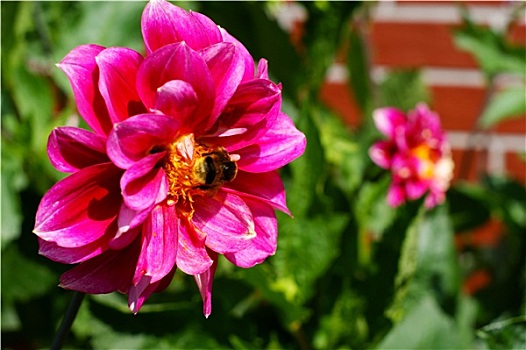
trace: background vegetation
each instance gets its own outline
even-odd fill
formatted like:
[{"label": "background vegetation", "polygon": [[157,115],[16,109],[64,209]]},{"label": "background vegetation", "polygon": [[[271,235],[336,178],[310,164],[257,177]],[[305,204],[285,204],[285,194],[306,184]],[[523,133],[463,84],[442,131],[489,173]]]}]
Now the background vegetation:
[{"label": "background vegetation", "polygon": [[[374,86],[369,77],[366,43],[359,26],[366,18],[371,3],[318,1],[302,3],[308,14],[301,43],[293,47],[288,36],[269,15],[276,2],[193,2],[177,4],[205,13],[245,44],[255,58],[267,57],[273,80],[283,82],[284,110],[295,119],[298,127],[307,135],[308,145],[305,155],[281,171],[286,183],[288,203],[295,218],[279,215],[279,251],[265,263],[246,271],[221,260],[214,285],[213,313],[209,319],[202,317],[200,297],[192,278],[178,272],[167,291],[152,296],[136,317],[128,311],[126,297],[117,293],[85,297],[65,347],[95,349],[231,348],[235,349],[444,348],[526,348],[525,276],[526,242],[526,188],[510,179],[486,176],[477,184],[457,182],[449,192],[447,203],[426,213],[420,200],[392,210],[384,200],[390,176],[372,164],[367,155],[368,147],[380,136],[370,121],[371,110],[387,104],[406,110],[429,98],[417,72],[392,73],[381,86]],[[64,175],[51,168],[46,153],[47,138],[53,126],[79,124],[70,87],[64,74],[53,65],[74,47],[86,43],[131,47],[142,52],[140,18],[144,2],[2,2],[2,120],[2,227],[2,347],[8,349],[32,349],[49,347],[73,294],[57,287],[59,275],[69,268],[38,256],[37,238],[32,232],[36,209],[42,194]],[[479,60],[489,81],[504,71],[524,76],[524,48],[508,47],[502,35],[466,22],[466,26],[455,35],[459,46],[472,52]],[[351,130],[317,99],[326,71],[342,48],[347,52],[352,88],[366,117],[359,128]],[[493,218],[503,222],[503,238],[495,247],[457,251],[454,244],[455,236],[483,225]],[[485,110],[479,126],[486,128],[524,110],[524,89],[495,95]],[[492,284],[474,294],[466,293],[465,277],[481,268],[492,271]]]}]

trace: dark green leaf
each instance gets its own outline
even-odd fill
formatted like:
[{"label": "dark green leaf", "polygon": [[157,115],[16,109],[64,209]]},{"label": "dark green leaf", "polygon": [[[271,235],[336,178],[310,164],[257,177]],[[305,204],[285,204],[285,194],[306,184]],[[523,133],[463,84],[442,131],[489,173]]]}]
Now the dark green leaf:
[{"label": "dark green leaf", "polygon": [[367,60],[367,55],[363,38],[361,37],[358,29],[351,32],[350,37],[349,47],[347,55],[347,66],[350,74],[349,82],[357,102],[362,112],[366,113],[369,112],[371,105],[371,85],[369,73],[370,71]]},{"label": "dark green leaf", "polygon": [[4,249],[2,253],[2,294],[3,302],[18,301],[27,301],[38,296],[42,295],[58,284],[58,277],[45,267],[31,260],[20,254],[16,246],[10,245],[8,249]]},{"label": "dark green leaf", "polygon": [[432,295],[426,293],[418,301],[407,313],[406,317],[395,327],[387,335],[377,347],[377,349],[455,349],[464,348],[458,336],[455,324],[450,318],[441,311]]},{"label": "dark green leaf", "polygon": [[477,336],[484,341],[489,349],[522,349],[526,348],[526,316],[520,316],[496,321],[489,324],[477,331]]},{"label": "dark green leaf", "polygon": [[345,348],[353,344],[359,344],[365,340],[369,331],[367,323],[363,313],[364,307],[364,301],[352,292],[350,288],[345,288],[342,292],[337,300],[331,313],[323,317],[317,332],[314,336],[313,344],[318,349],[330,349]]},{"label": "dark green leaf", "polygon": [[453,238],[453,232],[445,206],[439,206],[431,211],[418,216],[408,230],[399,264],[399,271],[396,279],[397,289],[395,300],[389,311],[390,317],[395,321],[400,319],[414,304],[415,300],[420,300],[421,296],[431,292],[441,306],[449,312],[453,312],[455,301],[459,288],[459,275]]},{"label": "dark green leaf", "polygon": [[282,289],[288,293],[291,299],[301,303],[312,295],[312,285],[317,278],[324,274],[333,260],[339,254],[339,244],[341,235],[348,222],[348,214],[334,214],[329,215],[318,216],[312,219],[288,219],[280,220],[280,227],[279,254],[273,257],[273,263],[276,267],[277,275],[276,285],[283,283]]},{"label": "dark green leaf", "polygon": [[301,117],[296,125],[305,135],[307,139],[307,144],[305,152],[301,157],[290,164],[291,173],[292,175],[290,184],[287,188],[287,202],[290,210],[295,217],[301,217],[307,215],[312,209],[315,204],[317,199],[322,196],[319,192],[322,187],[322,182],[325,176],[325,161],[322,146],[320,140],[320,134],[314,123],[310,109],[307,103],[302,110]]}]

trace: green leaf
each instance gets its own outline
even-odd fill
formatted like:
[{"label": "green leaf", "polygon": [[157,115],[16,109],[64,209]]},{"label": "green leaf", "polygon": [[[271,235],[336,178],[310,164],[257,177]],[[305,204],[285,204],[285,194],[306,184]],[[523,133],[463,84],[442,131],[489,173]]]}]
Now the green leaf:
[{"label": "green leaf", "polygon": [[57,43],[55,60],[60,60],[73,48],[82,44],[93,43],[107,47],[112,46],[125,46],[140,51],[144,49],[140,26],[141,16],[145,4],[141,2],[80,2],[76,4],[78,9],[72,8],[64,17],[58,32],[60,36],[56,38]]},{"label": "green leaf", "polygon": [[379,85],[380,102],[380,106],[392,106],[398,108],[403,111],[407,111],[413,109],[418,102],[428,102],[430,99],[430,94],[421,77],[420,71],[412,69],[403,69],[390,72],[384,81]]},{"label": "green leaf", "polygon": [[390,331],[377,347],[377,349],[454,349],[465,348],[458,336],[455,324],[447,315],[442,312],[432,295],[428,294],[421,297],[412,309],[409,310],[406,317]]},{"label": "green leaf", "polygon": [[257,288],[267,300],[277,307],[279,312],[283,315],[285,326],[290,327],[294,324],[303,322],[309,314],[302,305],[313,295],[315,281],[326,272],[339,251],[340,237],[348,222],[348,216],[344,214],[334,214],[325,216],[318,216],[312,219],[292,219],[281,216],[280,220],[279,250],[270,260],[272,265],[263,264],[247,270],[238,271],[246,281]]},{"label": "green leaf", "polygon": [[[364,173],[368,160],[367,149],[363,148],[363,143],[348,128],[343,122],[340,117],[327,109],[320,106],[313,105],[310,109],[310,115],[312,116],[316,129],[319,130],[319,136],[321,144],[326,161],[334,167],[332,177],[338,185],[349,197],[353,195],[356,188],[362,184]],[[310,142],[310,137],[307,141]]]},{"label": "green leaf", "polygon": [[28,259],[20,253],[16,247],[11,244],[8,249],[3,250],[1,258],[3,268],[1,277],[2,283],[2,294],[3,302],[17,301],[22,302],[43,295],[58,284],[58,279],[56,275],[42,265]]},{"label": "green leaf", "polygon": [[412,284],[417,270],[418,260],[418,251],[419,229],[422,219],[423,214],[421,210],[407,229],[401,250],[400,257],[398,263],[398,272],[395,279],[395,285],[396,291],[392,305],[386,311],[386,315],[395,323],[400,321],[405,315],[414,298],[420,297],[419,292],[415,294]]},{"label": "green leaf", "polygon": [[[285,288],[285,279],[278,283],[275,271],[271,269],[270,264],[261,264],[249,269],[239,270],[238,273],[248,283],[257,289],[257,292],[261,294],[264,300],[266,300],[276,307],[277,311],[281,315],[280,319],[285,327],[292,329],[295,324],[300,324],[309,317],[311,311],[289,298],[291,293]],[[292,281],[292,295],[296,293],[297,287],[294,281]],[[251,301],[241,300],[240,304],[254,303]],[[249,298],[252,299],[251,295]]]},{"label": "green leaf", "polygon": [[490,207],[485,203],[491,200],[491,196],[480,184],[462,183],[458,183],[447,192],[447,200],[449,204],[450,212],[449,216],[456,232],[458,233],[470,230],[480,226],[487,222],[491,216]]},{"label": "green leaf", "polygon": [[347,66],[349,70],[349,82],[357,102],[362,112],[367,113],[369,112],[371,105],[371,91],[369,69],[363,39],[357,29],[350,33],[349,47],[347,55]]},{"label": "green leaf", "polygon": [[502,72],[510,72],[519,74],[523,76],[526,74],[525,68],[526,52],[524,47],[519,47],[509,44],[505,36],[507,34],[494,31],[486,26],[476,25],[464,12],[464,27],[454,33],[454,40],[456,45],[460,48],[471,53],[475,58],[486,75],[490,79],[495,75]]},{"label": "green leaf", "polygon": [[290,183],[286,183],[287,187],[287,200],[289,208],[293,215],[298,218],[308,215],[309,212],[323,195],[319,192],[325,176],[325,163],[324,152],[320,140],[320,134],[312,118],[311,105],[306,103],[302,110],[301,117],[296,125],[305,135],[307,139],[307,145],[304,154],[289,165],[292,175]]},{"label": "green leaf", "polygon": [[459,338],[461,342],[466,345],[473,344],[473,340],[475,336],[474,330],[476,325],[477,317],[480,308],[477,301],[466,295],[460,294],[459,297],[457,311],[455,317],[455,321],[457,325],[458,332]]},{"label": "green leaf", "polygon": [[335,303],[331,313],[323,316],[320,321],[320,325],[313,339],[313,344],[316,349],[330,349],[356,347],[352,344],[360,344],[365,341],[369,332],[368,325],[363,312],[365,307],[364,302],[360,297],[353,293],[350,287],[345,287]]},{"label": "green leaf", "polygon": [[384,176],[379,182],[362,182],[353,206],[358,226],[358,260],[363,267],[371,263],[372,253],[371,239],[377,241],[381,239],[386,229],[392,224],[396,217],[397,210],[389,206],[386,200],[387,189],[391,180],[389,176]]},{"label": "green leaf", "polygon": [[304,38],[303,42],[306,48],[306,53],[304,61],[304,67],[305,71],[304,78],[306,89],[312,96],[316,96],[323,81],[327,70],[333,63],[338,51],[341,47],[342,38],[345,31],[349,30],[348,21],[352,13],[361,3],[354,1],[327,2],[322,0],[317,2],[302,2],[308,13],[308,19],[304,26]]},{"label": "green leaf", "polygon": [[387,312],[390,318],[396,322],[402,318],[406,312],[412,308],[416,300],[420,300],[423,295],[431,293],[442,307],[452,312],[454,308],[455,299],[459,289],[459,275],[453,238],[453,230],[447,214],[446,206],[442,205],[428,212],[419,214],[409,228],[405,239],[399,264],[399,270],[396,280],[397,290],[393,304]]},{"label": "green leaf", "polygon": [[10,242],[19,237],[21,230],[21,226],[23,218],[21,208],[19,193],[27,184],[27,178],[24,173],[22,161],[21,157],[16,157],[17,149],[13,149],[12,144],[2,139],[2,165],[1,188],[1,236],[2,250],[9,246]]},{"label": "green leaf", "polygon": [[[188,314],[181,310],[165,309],[166,312],[158,312],[154,314],[142,314],[142,308],[138,315],[132,315],[129,311],[125,313],[115,312],[114,307],[107,308],[106,305],[115,303],[115,295],[111,299],[100,296],[86,298],[81,306],[72,328],[75,338],[85,342],[89,340],[92,348],[100,349],[215,349],[224,347],[213,337],[214,332],[205,330],[201,326],[207,324],[200,312]],[[101,300],[105,304],[98,304]]]},{"label": "green leaf", "polygon": [[340,237],[349,221],[348,214],[328,214],[317,216],[311,219],[292,219],[280,220],[279,253],[274,256],[272,262],[276,266],[277,276],[276,287],[283,283],[283,288],[290,290],[289,299],[294,300],[300,304],[310,297],[313,291],[313,284],[315,280],[325,273],[333,260],[338,256]]},{"label": "green leaf", "polygon": [[380,181],[374,182],[362,182],[361,189],[356,199],[355,211],[359,225],[373,235],[378,239],[382,236],[384,232],[392,223],[396,216],[397,211],[388,205],[386,198],[387,190],[391,180],[390,176],[384,176]]},{"label": "green leaf", "polygon": [[493,210],[508,227],[514,231],[523,232],[526,227],[526,201],[523,199],[526,198],[526,188],[518,182],[508,178],[497,176],[489,176],[484,178],[483,184],[487,187],[487,191],[489,192],[489,196],[486,197],[488,206]]},{"label": "green leaf", "polygon": [[1,313],[1,318],[2,322],[1,325],[2,333],[4,332],[20,330],[21,328],[21,322],[17,314],[16,308],[14,303],[4,301],[2,304]]},{"label": "green leaf", "polygon": [[502,121],[511,119],[522,118],[526,110],[526,91],[524,86],[518,87],[511,87],[502,91],[495,93],[491,98],[481,117],[478,122],[482,128],[490,128]]},{"label": "green leaf", "polygon": [[441,205],[426,213],[424,220],[420,228],[420,234],[418,250],[418,260],[419,268],[417,277],[424,283],[434,288],[440,301],[445,301],[440,298],[455,297],[459,287],[459,278],[456,253],[454,243],[454,234],[451,223],[447,214],[447,205]]},{"label": "green leaf", "polygon": [[455,42],[458,47],[471,53],[474,55],[486,75],[490,77],[500,72],[504,72],[509,71],[524,74],[524,67],[520,61],[513,57],[507,57],[496,47],[495,40],[487,40],[465,33],[460,32],[455,35]]},{"label": "green leaf", "polygon": [[490,349],[522,349],[526,348],[526,315],[519,316],[495,321],[479,329],[476,334],[478,338],[483,340]]}]

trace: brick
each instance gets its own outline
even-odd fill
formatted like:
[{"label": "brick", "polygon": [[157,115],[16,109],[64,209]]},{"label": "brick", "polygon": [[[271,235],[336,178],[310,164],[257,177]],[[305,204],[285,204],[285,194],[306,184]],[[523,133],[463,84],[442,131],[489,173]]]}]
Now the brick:
[{"label": "brick", "polygon": [[508,175],[525,185],[526,185],[526,164],[524,160],[520,158],[518,154],[514,152],[509,152],[505,154],[506,163],[506,167]]},{"label": "brick", "polygon": [[500,132],[521,133],[526,134],[526,115],[521,115],[523,116],[514,116],[513,119],[504,120],[504,121],[498,123],[494,128],[495,132]]},{"label": "brick", "polygon": [[441,116],[442,126],[447,130],[459,130],[468,131],[472,130],[476,120],[480,114],[485,94],[484,89],[475,87],[449,86],[431,86],[432,104],[433,108]]},{"label": "brick", "polygon": [[513,24],[509,30],[508,33],[508,38],[512,44],[523,46],[526,46],[526,25],[522,24]]},{"label": "brick", "polygon": [[485,172],[486,166],[486,159],[487,153],[485,150],[467,149],[452,149],[452,156],[454,164],[454,173],[453,180],[465,180],[471,182],[477,182],[479,179],[481,174]]},{"label": "brick", "polygon": [[341,116],[345,123],[352,126],[360,125],[361,121],[361,113],[347,84],[337,83],[331,83],[325,82],[322,86],[319,97],[328,107]]},{"label": "brick", "polygon": [[456,48],[452,38],[452,32],[456,25],[451,24],[433,23],[412,23],[390,22],[373,22],[371,36],[372,40],[373,64],[404,68],[417,68],[427,66],[467,68],[477,67],[476,62],[471,55]]}]

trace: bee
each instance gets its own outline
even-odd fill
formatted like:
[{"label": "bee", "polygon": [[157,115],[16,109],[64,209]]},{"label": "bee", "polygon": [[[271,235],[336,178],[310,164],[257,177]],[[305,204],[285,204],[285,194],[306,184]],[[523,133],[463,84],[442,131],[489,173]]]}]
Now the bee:
[{"label": "bee", "polygon": [[230,182],[236,177],[237,171],[237,165],[235,161],[232,161],[227,151],[224,148],[220,147],[210,152],[205,153],[196,159],[193,168],[193,175],[198,189],[203,190],[212,196],[225,182]]}]

